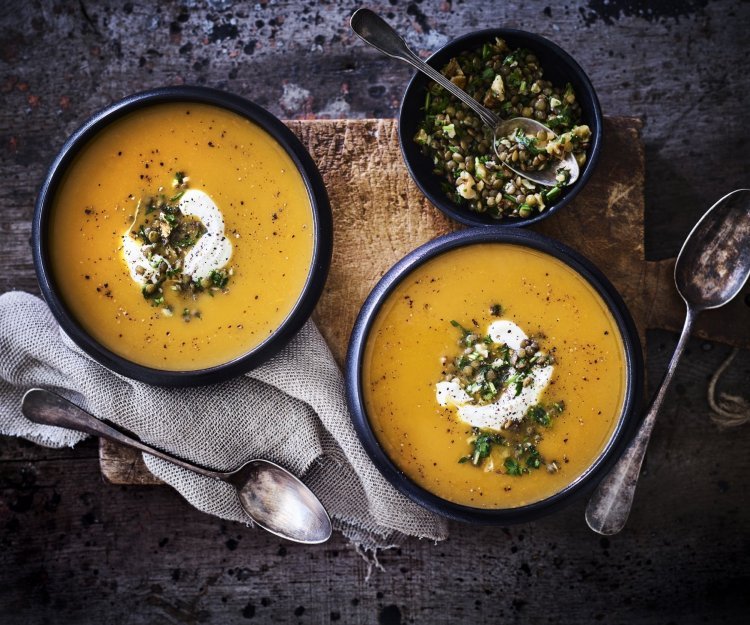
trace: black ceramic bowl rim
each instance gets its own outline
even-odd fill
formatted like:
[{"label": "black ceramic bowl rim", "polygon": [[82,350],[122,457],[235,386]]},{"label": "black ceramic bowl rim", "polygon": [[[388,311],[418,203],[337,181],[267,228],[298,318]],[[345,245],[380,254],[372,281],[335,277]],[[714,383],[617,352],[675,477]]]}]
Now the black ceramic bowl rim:
[{"label": "black ceramic bowl rim", "polygon": [[[41,291],[54,316],[66,334],[89,356],[111,370],[126,377],[156,385],[173,386],[192,386],[216,383],[244,373],[264,362],[290,341],[310,316],[323,288],[329,269],[332,251],[332,213],[323,180],[314,162],[299,140],[280,120],[258,105],[237,95],[214,89],[195,86],[173,86],[155,89],[131,95],[94,114],[66,142],[51,165],[37,198],[32,227],[32,243],[34,263]],[[69,165],[82,148],[104,127],[128,114],[145,107],[172,102],[199,103],[208,104],[234,112],[259,126],[281,145],[294,162],[304,181],[312,207],[314,227],[314,243],[311,265],[305,284],[292,310],[276,330],[259,345],[231,361],[208,368],[186,371],[168,371],[137,364],[107,349],[86,332],[59,295],[54,281],[49,254],[47,228],[56,192]]]},{"label": "black ceramic bowl rim", "polygon": [[419,147],[413,140],[417,130],[417,125],[423,114],[420,109],[424,101],[425,88],[432,81],[420,72],[416,72],[409,83],[402,99],[399,113],[398,134],[403,157],[410,175],[424,195],[440,210],[450,218],[469,226],[488,226],[521,227],[535,223],[556,212],[571,202],[588,181],[599,160],[602,142],[602,114],[599,101],[591,81],[577,62],[558,45],[539,35],[516,29],[494,28],[469,33],[453,40],[432,54],[426,62],[438,70],[458,53],[475,48],[497,37],[505,38],[510,46],[528,48],[538,56],[546,77],[555,74],[546,58],[556,58],[563,67],[566,80],[572,83],[583,111],[583,120],[591,127],[592,137],[587,160],[577,181],[564,191],[560,199],[540,214],[527,218],[512,218],[494,219],[488,215],[474,212],[451,201],[440,188],[441,178],[432,172],[433,166],[431,159],[422,153]]},{"label": "black ceramic bowl rim", "polygon": [[[643,386],[643,360],[637,331],[625,303],[607,278],[585,257],[561,243],[533,232],[501,228],[483,228],[459,231],[437,238],[414,250],[390,269],[369,294],[354,325],[345,364],[347,400],[355,430],[365,450],[375,465],[395,488],[418,504],[436,513],[454,520],[492,525],[501,525],[528,521],[557,510],[577,497],[590,491],[611,468],[632,436],[639,421]],[[370,329],[382,305],[402,280],[427,261],[450,250],[479,243],[498,243],[519,245],[546,253],[562,261],[585,279],[601,296],[614,318],[623,340],[626,372],[626,386],[621,414],[608,443],[586,471],[560,491],[540,501],[514,508],[482,509],[455,503],[442,498],[421,487],[404,474],[389,457],[379,442],[367,417],[362,390],[362,361]]]}]

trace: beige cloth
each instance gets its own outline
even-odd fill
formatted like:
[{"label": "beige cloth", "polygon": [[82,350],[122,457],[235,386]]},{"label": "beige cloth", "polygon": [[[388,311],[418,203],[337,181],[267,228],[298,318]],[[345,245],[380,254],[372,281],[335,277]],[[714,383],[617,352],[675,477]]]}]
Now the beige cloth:
[{"label": "beige cloth", "polygon": [[[21,397],[29,387],[44,387],[58,392],[87,410],[135,433],[144,441],[177,456],[217,470],[231,470],[250,458],[263,457],[278,463],[302,477],[323,502],[337,528],[362,549],[378,549],[398,544],[407,535],[439,540],[447,537],[446,522],[403,497],[385,480],[366,455],[354,431],[345,403],[343,377],[320,333],[310,320],[280,354],[246,375],[212,386],[184,389],[155,387],[120,376],[90,360],[62,333],[43,300],[20,291],[0,295],[0,434],[20,436],[49,447],[72,446],[86,435],[30,422],[20,414]],[[144,454],[146,465],[157,476],[175,488],[196,508],[224,519],[249,523],[233,488]]]}]

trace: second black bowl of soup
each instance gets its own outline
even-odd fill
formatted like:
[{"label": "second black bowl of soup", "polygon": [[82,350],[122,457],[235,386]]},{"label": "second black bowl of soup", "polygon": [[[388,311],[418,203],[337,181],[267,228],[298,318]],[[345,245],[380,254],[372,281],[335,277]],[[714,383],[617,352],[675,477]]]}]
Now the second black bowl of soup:
[{"label": "second black bowl of soup", "polygon": [[216,382],[243,373],[272,356],[292,338],[313,311],[326,279],[332,248],[332,220],[327,194],[316,165],[294,134],[279,120],[259,106],[236,95],[212,89],[184,86],[157,89],[128,97],[91,117],[66,143],[53,164],[39,194],[33,224],[34,259],[42,293],[63,330],[89,355],[109,368],[128,377],[159,385],[195,385]]},{"label": "second black bowl of soup", "polygon": [[593,487],[615,462],[637,426],[643,382],[643,365],[637,333],[625,304],[610,283],[589,261],[563,244],[531,232],[515,229],[485,228],[460,231],[433,240],[406,256],[381,279],[365,302],[353,330],[346,363],[348,401],[356,431],[372,460],[395,487],[424,507],[457,520],[500,524],[525,521],[555,510]]}]

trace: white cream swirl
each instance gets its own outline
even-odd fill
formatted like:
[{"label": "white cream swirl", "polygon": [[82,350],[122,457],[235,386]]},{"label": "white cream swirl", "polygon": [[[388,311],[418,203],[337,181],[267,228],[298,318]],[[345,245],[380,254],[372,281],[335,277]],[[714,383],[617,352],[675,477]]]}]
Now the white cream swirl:
[{"label": "white cream swirl", "polygon": [[225,225],[222,213],[209,195],[202,191],[192,189],[185,192],[179,202],[178,208],[185,216],[194,216],[202,222],[206,230],[184,259],[183,273],[191,276],[194,280],[206,277],[213,271],[223,268],[229,261],[232,255],[233,247],[225,232]]},{"label": "white cream swirl", "polygon": [[[212,271],[219,270],[226,266],[231,258],[233,250],[232,244],[225,232],[225,224],[222,213],[216,204],[207,193],[196,189],[186,190],[179,200],[178,207],[182,215],[196,217],[207,230],[185,256],[182,271],[194,280],[199,280],[210,275]],[[132,236],[131,232],[138,215],[122,237],[122,251],[132,279],[142,285],[152,280],[160,263],[167,262],[165,258],[157,254],[152,255],[150,261],[147,255],[148,245],[143,245]]]},{"label": "white cream swirl", "polygon": [[[538,404],[542,394],[550,382],[554,369],[554,365],[548,364],[544,366],[532,368],[527,378],[530,382],[522,387],[520,393],[516,394],[515,386],[511,385],[505,388],[493,403],[482,405],[476,405],[473,399],[460,385],[457,381],[441,381],[436,384],[436,400],[441,407],[456,407],[458,418],[474,427],[498,431],[511,421],[520,421],[525,415],[529,407]],[[494,342],[506,344],[510,349],[519,350],[522,341],[528,338],[519,325],[507,320],[500,320],[492,323],[488,329],[488,334]],[[518,372],[514,369],[510,368],[510,376]]]}]

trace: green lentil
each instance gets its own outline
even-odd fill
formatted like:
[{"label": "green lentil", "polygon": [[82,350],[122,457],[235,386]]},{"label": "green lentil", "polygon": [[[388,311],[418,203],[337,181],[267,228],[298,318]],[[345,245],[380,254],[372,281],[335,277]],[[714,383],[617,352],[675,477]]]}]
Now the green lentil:
[{"label": "green lentil", "polygon": [[[532,183],[521,197],[514,198],[515,189],[504,194],[484,193],[488,189],[498,190],[517,177],[501,164],[508,161],[523,170],[540,170],[555,165],[560,155],[549,156],[546,145],[552,141],[551,137],[505,137],[495,153],[492,133],[471,110],[433,82],[428,88],[424,108],[425,116],[414,139],[433,161],[435,173],[444,179],[444,190],[451,200],[475,212],[486,213],[496,219],[511,217],[529,217],[540,213],[560,196],[568,180],[559,180],[556,187],[546,188]],[[588,144],[588,127],[578,125],[581,119],[581,109],[571,85],[558,86],[545,79],[538,59],[531,51],[510,48],[503,39],[499,38],[474,50],[461,53],[441,69],[443,74],[503,119],[521,116],[536,118],[559,135],[556,150],[573,153],[581,165],[585,161]],[[526,201],[526,195],[538,196],[536,203]],[[477,162],[481,165],[482,177],[477,174]]]},{"label": "green lentil", "polygon": [[[136,223],[131,227],[130,234],[141,246],[142,251],[151,265],[147,283],[142,287],[142,294],[156,306],[163,306],[163,294],[165,290],[185,296],[197,297],[199,293],[208,289],[215,290],[225,289],[233,272],[232,268],[215,271],[202,280],[193,280],[191,276],[183,273],[184,258],[190,250],[205,233],[207,229],[199,220],[183,215],[179,208],[178,203],[188,185],[189,178],[182,172],[176,172],[174,186],[179,190],[175,195],[169,198],[162,194],[141,199],[136,217]],[[134,271],[142,277],[147,271],[145,267],[138,265]]]}]

